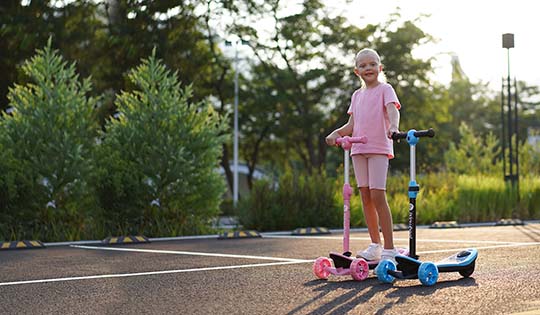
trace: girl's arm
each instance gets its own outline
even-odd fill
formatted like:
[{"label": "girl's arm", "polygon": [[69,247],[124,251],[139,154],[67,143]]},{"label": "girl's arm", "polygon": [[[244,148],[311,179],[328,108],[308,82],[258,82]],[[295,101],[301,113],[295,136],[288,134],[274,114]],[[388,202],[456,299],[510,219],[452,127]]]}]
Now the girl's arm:
[{"label": "girl's arm", "polygon": [[397,133],[399,132],[399,128],[400,114],[395,103],[391,101],[391,103],[386,104],[386,107],[390,123],[390,126],[387,132],[387,135],[390,139],[393,133]]},{"label": "girl's arm", "polygon": [[335,130],[330,134],[326,137],[326,143],[331,146],[337,145],[336,144],[336,139],[344,136],[351,135],[353,131],[354,123],[353,119],[352,114],[350,114],[348,122],[341,127]]}]

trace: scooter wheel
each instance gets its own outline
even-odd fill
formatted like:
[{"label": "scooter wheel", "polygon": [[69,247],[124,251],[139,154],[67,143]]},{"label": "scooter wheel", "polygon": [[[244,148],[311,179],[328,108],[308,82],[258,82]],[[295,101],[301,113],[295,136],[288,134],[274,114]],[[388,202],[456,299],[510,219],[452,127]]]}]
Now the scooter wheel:
[{"label": "scooter wheel", "polygon": [[438,280],[439,272],[437,267],[434,263],[430,262],[423,262],[420,266],[418,270],[418,277],[421,283],[426,286],[430,286],[434,285],[437,281]]},{"label": "scooter wheel", "polygon": [[473,273],[475,269],[474,263],[472,266],[467,269],[459,271],[459,272],[461,276],[466,278],[471,276]]},{"label": "scooter wheel", "polygon": [[393,270],[391,271],[396,271],[396,266],[394,262],[390,260],[381,260],[376,268],[376,273],[379,280],[384,283],[393,283],[395,279],[395,277],[389,274],[388,271]]},{"label": "scooter wheel", "polygon": [[315,261],[313,265],[313,272],[317,278],[322,279],[327,279],[330,273],[327,269],[327,268],[331,267],[332,264],[330,259],[326,257],[320,257],[315,260]]},{"label": "scooter wheel", "polygon": [[361,259],[355,259],[351,262],[350,269],[350,273],[353,279],[358,281],[362,281],[366,279],[368,277],[369,273],[369,266],[367,262],[363,259],[359,258]]}]

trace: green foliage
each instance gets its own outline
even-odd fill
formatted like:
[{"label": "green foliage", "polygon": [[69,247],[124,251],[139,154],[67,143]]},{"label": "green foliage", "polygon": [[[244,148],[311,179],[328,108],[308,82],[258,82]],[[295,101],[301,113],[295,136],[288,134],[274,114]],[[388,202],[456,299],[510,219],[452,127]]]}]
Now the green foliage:
[{"label": "green foliage", "polygon": [[224,190],[223,180],[215,170],[221,151],[221,145],[226,140],[222,134],[226,129],[224,122],[208,103],[191,103],[192,92],[191,87],[181,87],[176,73],[172,73],[153,55],[129,73],[129,80],[138,88],[131,92],[124,92],[118,97],[116,105],[119,110],[119,118],[108,121],[99,154],[100,168],[98,189],[107,229],[125,234],[137,233],[150,236],[198,233],[203,231],[210,218],[218,214],[220,200]]},{"label": "green foliage", "polygon": [[342,222],[342,206],[336,204],[334,197],[334,182],[324,174],[305,175],[288,168],[279,180],[276,187],[273,183],[263,180],[256,182],[250,195],[242,201],[239,207],[239,214],[240,222],[244,227],[256,229],[261,231],[294,229],[298,227],[319,226],[339,226],[339,222]]},{"label": "green foliage", "polygon": [[31,238],[33,233],[41,235],[43,240],[58,239],[70,240],[77,239],[84,233],[86,212],[93,208],[92,189],[89,185],[93,168],[91,156],[97,128],[92,118],[92,114],[96,101],[86,96],[91,88],[88,78],[79,83],[74,64],[69,64],[52,48],[50,39],[48,45],[22,66],[22,70],[32,83],[17,85],[9,91],[8,98],[13,109],[12,115],[4,115],[0,123],[0,144],[1,149],[0,169],[2,170],[0,211],[2,218],[1,234],[4,239],[16,239]]},{"label": "green foliage", "polygon": [[520,145],[519,152],[519,168],[520,174],[531,174],[540,175],[540,158],[539,149],[526,142]]},{"label": "green foliage", "polygon": [[[540,219],[540,211],[537,205],[540,201],[540,179],[534,176],[522,177],[520,183],[520,202],[516,201],[517,195],[515,189],[505,183],[502,177],[496,177],[483,174],[471,175],[458,175],[444,172],[417,176],[417,180],[420,185],[420,192],[417,198],[417,225],[428,225],[436,221],[449,221],[456,220],[461,223],[496,221],[502,218]],[[342,179],[333,180],[322,175],[307,176],[298,174],[292,176],[289,170],[274,188],[269,182],[257,182],[250,197],[242,202],[239,214],[241,223],[246,227],[264,230],[287,230],[299,227],[316,226],[324,226],[334,228],[342,228]],[[387,196],[394,222],[408,224],[409,200],[407,193],[409,178],[408,174],[396,174],[388,177]],[[351,227],[364,225],[360,194],[356,190],[351,199]],[[325,189],[332,186],[331,192]],[[316,206],[322,202],[324,207]]]},{"label": "green foliage", "polygon": [[498,139],[491,133],[484,139],[473,131],[467,124],[463,123],[459,126],[460,142],[457,144],[451,142],[450,147],[444,156],[446,164],[447,170],[452,173],[463,174],[492,174],[497,173],[501,169],[500,164],[497,160],[500,154]]},{"label": "green foliage", "polygon": [[[435,173],[418,177],[417,179],[420,184],[420,191],[417,201],[418,213],[417,211],[418,224],[430,224],[435,221],[456,220],[462,223],[494,221],[503,218],[540,219],[540,212],[536,206],[540,200],[540,180],[533,176],[522,177],[520,181],[520,200],[518,204],[516,190],[503,181],[502,175],[498,177],[484,174],[473,174],[459,175],[448,173]],[[408,214],[408,198],[406,192],[409,177],[405,175],[389,176],[389,185],[388,198],[393,214],[394,222],[399,223],[406,223]],[[401,185],[401,192],[394,189],[394,185]]]}]

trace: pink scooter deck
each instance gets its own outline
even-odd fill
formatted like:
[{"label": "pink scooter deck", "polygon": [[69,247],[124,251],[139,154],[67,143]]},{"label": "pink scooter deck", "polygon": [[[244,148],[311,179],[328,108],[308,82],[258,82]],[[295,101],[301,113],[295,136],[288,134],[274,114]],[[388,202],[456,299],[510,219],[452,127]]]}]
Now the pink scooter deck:
[{"label": "pink scooter deck", "polygon": [[[366,279],[369,275],[369,270],[373,269],[378,265],[379,261],[367,261],[362,258],[358,258],[350,257],[344,254],[343,254],[333,252],[329,254],[330,258],[326,257],[320,257],[313,263],[313,273],[320,279],[327,279],[330,274],[338,276],[346,276],[350,275],[354,280],[361,281]],[[399,248],[398,251],[403,255],[408,255],[408,249]]]},{"label": "pink scooter deck", "polygon": [[[333,260],[335,268],[350,268],[350,265],[355,258],[356,257],[350,257],[343,254],[341,254],[334,252],[330,252],[329,257]],[[378,264],[381,260],[365,260],[368,264],[370,270],[375,269]],[[398,248],[398,251],[400,255],[402,255],[407,256],[409,253],[408,249],[404,248]],[[357,257],[356,259],[362,259],[361,257]]]}]

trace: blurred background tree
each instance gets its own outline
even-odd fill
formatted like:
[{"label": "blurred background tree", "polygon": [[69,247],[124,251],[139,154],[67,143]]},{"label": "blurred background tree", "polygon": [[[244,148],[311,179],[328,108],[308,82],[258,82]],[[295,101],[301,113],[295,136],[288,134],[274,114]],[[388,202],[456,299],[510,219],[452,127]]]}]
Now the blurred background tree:
[{"label": "blurred background tree", "polygon": [[[11,0],[0,2],[0,45],[5,48],[0,51],[0,109],[7,110],[7,90],[16,82],[23,84],[29,79],[21,73],[20,66],[38,48],[44,47],[49,36],[67,60],[75,60],[77,73],[90,78],[93,87],[91,95],[99,98],[93,115],[103,128],[107,119],[116,112],[115,99],[120,90],[129,91],[135,88],[125,75],[156,47],[156,55],[170,69],[178,70],[179,81],[192,84],[194,101],[209,99],[220,115],[233,116],[233,63],[230,51],[225,51],[223,42],[231,37],[249,41],[240,72],[240,159],[246,162],[249,170],[248,180],[251,184],[256,165],[280,172],[287,163],[310,174],[325,169],[332,175],[341,161],[341,155],[326,147],[323,140],[329,132],[346,121],[350,96],[361,84],[352,71],[355,53],[364,46],[379,50],[389,82],[394,86],[403,105],[401,129],[434,127],[439,136],[420,147],[418,156],[420,168],[427,171],[444,169],[444,154],[450,142],[459,143],[458,126],[465,122],[480,137],[489,134],[500,135],[500,91],[493,91],[484,83],[471,83],[455,58],[453,62],[454,74],[448,87],[433,80],[433,60],[415,57],[414,50],[436,40],[417,26],[423,15],[413,20],[404,20],[397,9],[386,21],[358,27],[322,0],[306,0],[296,3],[280,0],[203,0],[187,1],[111,0],[49,1]],[[520,138],[525,139],[531,127],[539,129],[538,88],[519,81],[520,103],[523,113],[520,117]],[[232,158],[232,140],[222,144],[223,155],[220,162],[225,171],[227,182],[232,188],[232,173],[229,165]],[[407,159],[399,158],[391,162],[393,171],[404,171],[408,165]],[[396,156],[408,156],[407,145],[397,145]]]}]

